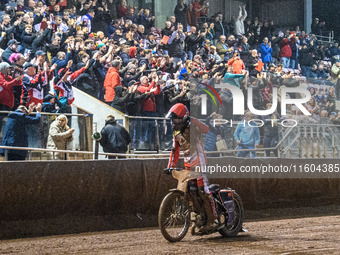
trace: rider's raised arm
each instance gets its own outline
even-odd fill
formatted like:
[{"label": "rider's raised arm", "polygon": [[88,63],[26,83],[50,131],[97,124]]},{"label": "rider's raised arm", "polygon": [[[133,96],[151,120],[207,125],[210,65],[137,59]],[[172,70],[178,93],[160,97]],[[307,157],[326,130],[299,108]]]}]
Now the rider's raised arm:
[{"label": "rider's raised arm", "polygon": [[195,118],[191,117],[191,119],[190,119],[192,124],[198,128],[200,132],[204,133],[208,133],[209,131],[209,126]]}]

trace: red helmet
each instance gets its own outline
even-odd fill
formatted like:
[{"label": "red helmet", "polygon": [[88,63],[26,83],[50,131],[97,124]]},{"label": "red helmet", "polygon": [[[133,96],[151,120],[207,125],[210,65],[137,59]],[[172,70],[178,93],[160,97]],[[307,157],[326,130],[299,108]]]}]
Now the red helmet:
[{"label": "red helmet", "polygon": [[189,112],[187,108],[184,104],[180,103],[178,103],[171,107],[171,108],[166,116],[166,118],[170,118],[171,120],[173,129],[177,131],[181,131],[188,125],[189,121]]},{"label": "red helmet", "polygon": [[176,119],[180,119],[182,118],[184,119],[188,117],[189,116],[189,112],[187,108],[184,104],[180,103],[176,103],[178,104],[173,105],[166,116],[166,118]]}]

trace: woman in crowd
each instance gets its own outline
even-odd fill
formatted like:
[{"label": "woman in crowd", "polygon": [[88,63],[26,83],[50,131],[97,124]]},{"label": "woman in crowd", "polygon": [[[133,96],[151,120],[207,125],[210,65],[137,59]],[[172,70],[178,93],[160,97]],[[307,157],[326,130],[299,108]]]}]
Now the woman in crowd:
[{"label": "woman in crowd", "polygon": [[18,78],[12,78],[11,73],[11,69],[9,64],[5,62],[4,62],[0,64],[0,110],[12,110],[14,106],[15,102],[15,100],[13,92],[13,87],[16,86],[22,86],[22,81],[23,75],[21,74],[16,77]]},{"label": "woman in crowd", "polygon": [[[73,134],[75,130],[74,128],[71,128],[67,125],[68,121],[66,116],[64,115],[59,115],[54,122],[53,121],[50,127],[47,145],[47,149],[60,150],[67,150],[70,143],[73,139]],[[57,160],[67,160],[67,154],[65,153],[55,152],[57,153],[50,153],[51,158]]]}]

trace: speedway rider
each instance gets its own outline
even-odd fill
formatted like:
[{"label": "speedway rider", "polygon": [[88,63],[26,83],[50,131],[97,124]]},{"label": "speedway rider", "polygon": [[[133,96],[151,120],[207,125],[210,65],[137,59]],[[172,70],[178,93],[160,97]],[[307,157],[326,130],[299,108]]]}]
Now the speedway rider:
[{"label": "speedway rider", "polygon": [[[171,119],[172,125],[174,132],[173,139],[174,137],[174,144],[171,153],[167,170],[175,167],[178,161],[181,148],[184,153],[184,160],[185,170],[194,172],[197,165],[200,169],[204,169],[207,162],[202,143],[202,134],[209,132],[209,127],[195,118],[189,116],[189,112],[186,106],[180,103],[176,103],[168,112],[167,117]],[[216,229],[218,225],[216,208],[214,200],[208,186],[208,179],[200,173],[197,181],[197,185],[199,189],[199,194],[204,203],[204,207],[207,217],[207,222],[199,231],[203,233]]]}]

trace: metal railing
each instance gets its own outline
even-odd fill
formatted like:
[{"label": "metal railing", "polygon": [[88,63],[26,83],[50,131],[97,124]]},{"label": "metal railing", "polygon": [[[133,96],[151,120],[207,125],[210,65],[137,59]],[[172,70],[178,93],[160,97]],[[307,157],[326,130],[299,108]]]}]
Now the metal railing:
[{"label": "metal railing", "polygon": [[134,116],[125,116],[129,124],[129,132],[131,139],[130,151],[137,153],[150,151],[159,152],[171,149],[173,143],[172,132],[172,127],[169,119],[162,117],[156,117]]},{"label": "metal railing", "polygon": [[[68,125],[75,128],[75,131],[73,135],[74,140],[70,143],[70,147],[72,150],[91,151],[93,150],[92,141],[91,137],[93,132],[92,122],[92,115],[79,113],[73,114],[65,113],[52,113],[42,112],[40,122],[36,124],[30,124],[26,125],[26,129],[28,142],[28,147],[33,148],[46,148],[48,139],[50,125],[54,121],[56,117],[62,114],[67,116],[68,120]],[[11,111],[0,111],[0,141],[2,141],[3,134],[7,120],[8,114],[13,112]],[[37,113],[32,113],[33,116]]]},{"label": "metal railing", "polygon": [[[332,43],[334,39],[334,31],[328,31],[328,35],[327,36],[323,35],[316,35],[316,38],[323,43]],[[327,33],[326,31],[325,33]]]},{"label": "metal railing", "polygon": [[[28,156],[27,160],[44,160],[44,159],[48,160],[47,152],[52,154],[52,160],[56,159],[56,153],[61,153],[65,154],[67,158],[71,160],[86,159],[94,159],[95,153],[96,152],[86,151],[63,150],[43,149],[39,148],[21,147],[4,146],[0,146],[0,149],[2,149],[6,152],[4,154],[4,158],[7,162],[8,158],[8,150],[17,150],[28,151]],[[146,158],[144,157],[153,158],[169,158],[170,152],[163,152],[159,154],[135,154],[113,153],[102,153],[100,152],[97,154],[109,157],[122,158]],[[33,155],[34,152],[40,153],[38,157]],[[89,157],[84,157],[84,155],[91,156]],[[43,158],[44,154],[46,158]]]},{"label": "metal railing", "polygon": [[288,139],[282,140],[281,157],[313,158],[339,158],[340,156],[339,150],[340,142],[340,126],[331,124],[305,124],[292,129],[288,135]]},{"label": "metal railing", "polygon": [[[232,126],[225,126],[225,130],[226,134],[224,138],[226,141],[228,150],[222,151],[207,151],[207,156],[236,156],[238,152],[256,151],[258,157],[265,156],[265,151],[277,151],[278,157],[287,158],[340,158],[340,126],[327,124],[300,124],[296,127],[289,127],[285,128],[279,125],[279,143],[273,148],[238,149],[233,136],[238,122],[234,122]],[[173,136],[172,129],[169,119],[159,117],[131,116],[126,116],[128,120],[132,144],[130,148],[130,154],[118,153],[99,153],[98,155],[110,157],[141,158],[168,157],[173,144]],[[8,151],[9,149],[28,150],[28,160],[37,159],[54,159],[56,153],[64,153],[69,159],[93,159],[95,154],[92,149],[86,150],[77,149],[67,150],[57,150],[43,149],[47,147],[36,147],[28,145],[28,148],[16,147],[8,147],[0,146]],[[133,143],[137,141],[142,136],[145,141],[149,142],[148,138],[152,137],[151,147],[146,150],[142,148],[136,148]],[[87,116],[82,114],[66,115],[82,117]],[[92,145],[92,140],[90,137],[88,143]],[[52,115],[43,112],[43,115]],[[145,130],[148,134],[144,133]]]}]

